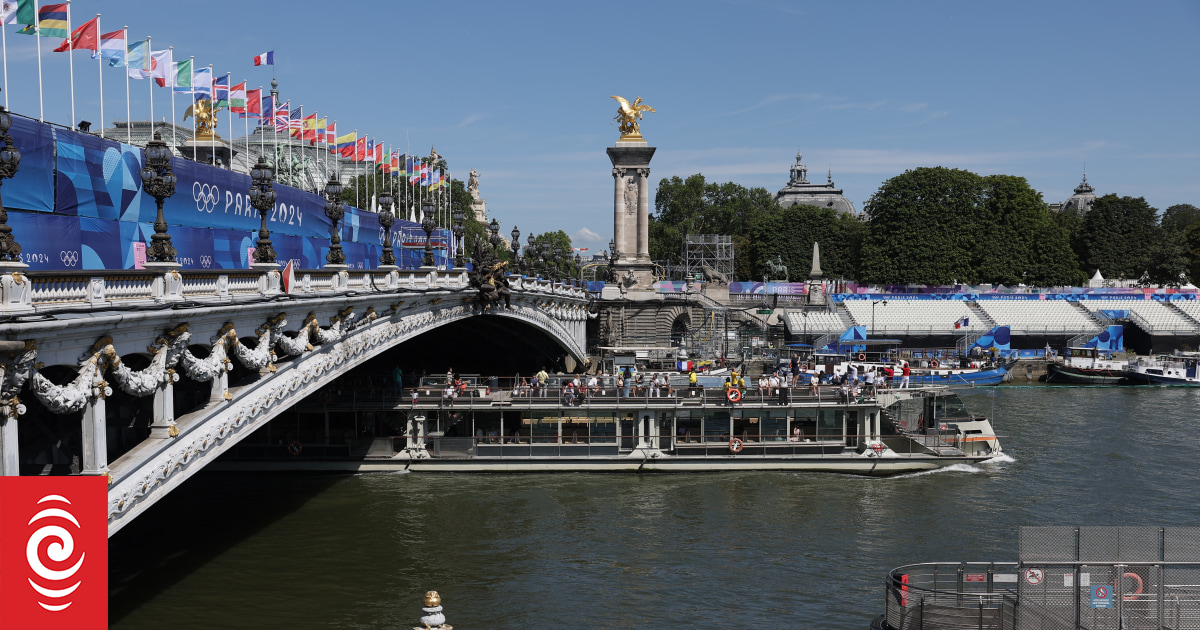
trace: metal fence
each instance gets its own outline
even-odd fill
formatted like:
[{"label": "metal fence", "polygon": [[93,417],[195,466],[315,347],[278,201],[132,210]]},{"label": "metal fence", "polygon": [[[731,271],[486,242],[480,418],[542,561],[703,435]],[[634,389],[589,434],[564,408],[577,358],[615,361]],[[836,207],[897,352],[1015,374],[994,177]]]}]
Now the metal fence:
[{"label": "metal fence", "polygon": [[887,578],[886,626],[894,630],[1167,630],[1200,630],[1200,528],[1114,527],[1021,527],[1018,563],[928,563],[895,568]]}]

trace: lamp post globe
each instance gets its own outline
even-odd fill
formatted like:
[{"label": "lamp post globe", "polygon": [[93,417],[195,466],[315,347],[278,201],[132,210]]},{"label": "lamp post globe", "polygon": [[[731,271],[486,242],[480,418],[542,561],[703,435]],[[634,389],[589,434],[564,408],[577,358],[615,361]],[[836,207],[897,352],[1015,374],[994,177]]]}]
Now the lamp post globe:
[{"label": "lamp post globe", "polygon": [[456,247],[455,268],[465,268],[465,261],[463,243],[463,237],[465,233],[465,215],[460,205],[455,204],[452,211],[453,229],[453,233],[455,237]]},{"label": "lamp post globe", "polygon": [[170,197],[175,193],[177,178],[171,171],[171,150],[162,140],[160,132],[155,132],[153,139],[147,145],[145,150],[146,166],[140,171],[140,176],[143,181],[143,190],[155,199],[157,210],[151,244],[147,250],[148,263],[171,266],[177,266],[176,251],[172,244],[163,212],[163,204],[165,199]]},{"label": "lamp post globe", "polygon": [[[0,185],[4,179],[12,178],[17,172],[21,157],[20,151],[14,146],[12,137],[8,133],[12,123],[11,116],[5,107],[0,106],[0,135],[3,141],[3,146],[0,150]],[[21,253],[22,249],[13,236],[11,226],[7,225],[7,212],[0,200],[0,263],[8,263],[19,266],[21,262]]]},{"label": "lamp post globe", "polygon": [[326,256],[327,266],[339,268],[345,266],[345,256],[341,245],[340,232],[338,224],[344,215],[344,203],[341,199],[343,187],[335,175],[331,174],[330,178],[325,188],[326,203],[325,208],[326,215],[332,222],[330,249]]},{"label": "lamp post globe", "polygon": [[494,250],[498,250],[501,239],[499,235],[499,231],[500,227],[498,222],[494,217],[487,229],[490,234],[489,240]]},{"label": "lamp post globe", "polygon": [[425,203],[422,207],[422,220],[421,225],[426,234],[426,242],[422,264],[423,266],[432,267],[436,265],[433,253],[431,241],[432,233],[435,227],[434,219],[435,209],[433,203]]},{"label": "lamp post globe", "polygon": [[384,230],[383,239],[383,247],[380,258],[380,267],[395,267],[396,261],[390,235],[390,229],[396,220],[392,210],[393,198],[389,190],[385,188],[378,196],[378,202],[380,210],[378,216],[379,221]]},{"label": "lamp post globe", "polygon": [[260,216],[260,229],[254,255],[254,261],[256,265],[277,265],[277,256],[274,250],[267,224],[268,213],[274,208],[276,197],[272,181],[274,172],[263,156],[259,156],[258,162],[251,169],[252,183],[249,192],[252,207],[256,209]]}]

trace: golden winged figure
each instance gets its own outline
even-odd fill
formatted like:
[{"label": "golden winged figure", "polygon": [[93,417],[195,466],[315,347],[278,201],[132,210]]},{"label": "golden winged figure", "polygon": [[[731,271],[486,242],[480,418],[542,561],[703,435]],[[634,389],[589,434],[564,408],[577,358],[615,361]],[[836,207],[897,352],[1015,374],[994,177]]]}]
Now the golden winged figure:
[{"label": "golden winged figure", "polygon": [[184,120],[187,120],[190,116],[194,116],[196,120],[196,129],[195,140],[206,141],[220,138],[215,133],[217,121],[216,113],[223,108],[213,106],[211,99],[201,99],[196,101],[194,105],[188,107],[185,111]]},{"label": "golden winged figure", "polygon": [[610,96],[620,104],[614,120],[620,123],[619,130],[622,135],[621,140],[641,140],[640,128],[638,121],[642,118],[643,112],[657,113],[655,109],[643,103],[639,95],[631,105],[625,98],[618,96]]}]

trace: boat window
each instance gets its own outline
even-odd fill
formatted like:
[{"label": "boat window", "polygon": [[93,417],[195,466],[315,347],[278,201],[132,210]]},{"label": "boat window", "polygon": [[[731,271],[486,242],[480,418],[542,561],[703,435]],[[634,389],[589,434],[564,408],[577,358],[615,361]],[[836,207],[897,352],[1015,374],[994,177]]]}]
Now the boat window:
[{"label": "boat window", "polygon": [[616,424],[613,412],[590,412],[589,416],[591,424],[590,430],[592,443],[603,444],[614,444],[616,441]]},{"label": "boat window", "polygon": [[557,411],[552,412],[542,411],[533,411],[530,420],[529,418],[531,439],[532,443],[553,443],[558,441],[558,434],[559,416]]},{"label": "boat window", "polygon": [[961,399],[956,395],[952,395],[938,397],[934,400],[935,410],[935,418],[939,419],[944,418],[961,418],[970,417],[970,415]]},{"label": "boat window", "polygon": [[806,439],[813,439],[817,434],[817,410],[808,408],[796,409],[794,420],[792,422],[792,432],[788,435],[794,435],[796,428],[800,430],[799,439],[802,441]]},{"label": "boat window", "polygon": [[760,426],[760,433],[764,442],[781,442],[787,440],[788,412],[785,410],[768,410],[761,413]]},{"label": "boat window", "polygon": [[759,441],[760,425],[760,416],[765,415],[765,411],[761,410],[746,409],[733,412],[733,436],[741,439],[745,442]]},{"label": "boat window", "polygon": [[702,424],[700,415],[695,415],[690,411],[676,411],[675,431],[677,438],[684,443],[697,442],[701,440],[701,432]]},{"label": "boat window", "polygon": [[817,412],[817,419],[816,432],[818,439],[835,440],[842,440],[845,433],[844,428],[844,410],[836,409],[819,409]]},{"label": "boat window", "polygon": [[730,439],[731,425],[731,419],[729,411],[717,411],[706,411],[704,419],[704,433],[706,441],[726,441]]},{"label": "boat window", "polygon": [[584,414],[578,410],[574,410],[567,412],[575,415],[563,415],[561,419],[562,423],[561,432],[563,443],[576,444],[589,443],[589,416]]}]

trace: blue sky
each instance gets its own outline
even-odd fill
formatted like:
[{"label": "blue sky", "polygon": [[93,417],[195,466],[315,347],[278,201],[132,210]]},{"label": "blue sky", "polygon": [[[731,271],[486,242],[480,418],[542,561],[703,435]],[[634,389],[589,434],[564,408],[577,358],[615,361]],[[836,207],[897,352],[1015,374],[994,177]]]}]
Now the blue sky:
[{"label": "blue sky", "polygon": [[[910,168],[935,165],[1023,176],[1052,203],[1068,197],[1085,167],[1098,193],[1144,196],[1156,207],[1200,202],[1200,70],[1200,3],[1193,1],[1136,2],[827,2],[717,1],[617,3],[513,2],[292,2],[280,3],[75,0],[72,10],[76,25],[100,12],[104,32],[128,25],[131,39],[152,35],[156,50],[172,44],[177,54],[254,85],[269,85],[270,69],[252,67],[252,56],[273,48],[282,97],[337,119],[341,130],[357,130],[425,155],[434,144],[460,178],[476,167],[491,215],[526,232],[562,229],[597,252],[611,237],[612,181],[605,149],[617,139],[612,94],[642,98],[659,111],[643,121],[643,135],[657,149],[650,180],[694,174],[778,191],[797,150],[803,150],[811,180],[823,180],[826,169],[859,209],[881,182]],[[32,38],[7,30],[10,108],[37,115],[36,57]],[[42,40],[47,119],[64,123],[69,120],[67,53],[49,53],[57,41]],[[98,119],[97,62],[75,52],[76,118]],[[105,69],[105,114],[109,122],[125,117],[124,81],[118,69]],[[149,116],[146,81],[132,81],[134,119]],[[170,94],[156,87],[155,114],[164,114]]]}]

